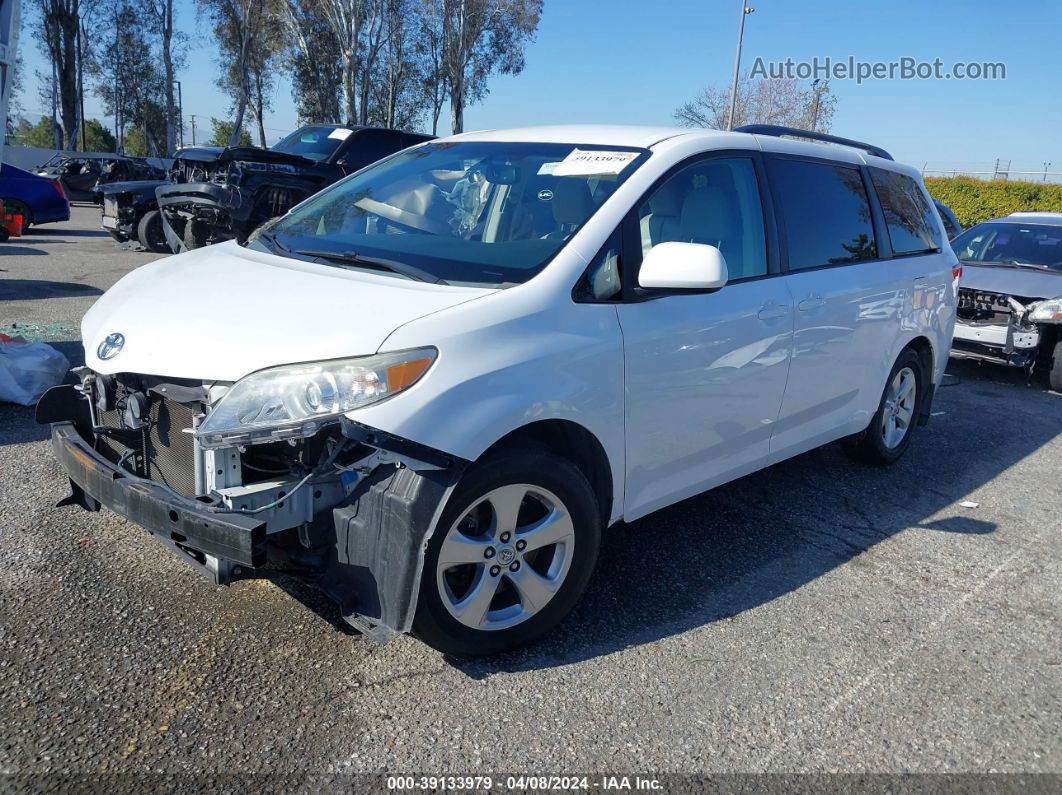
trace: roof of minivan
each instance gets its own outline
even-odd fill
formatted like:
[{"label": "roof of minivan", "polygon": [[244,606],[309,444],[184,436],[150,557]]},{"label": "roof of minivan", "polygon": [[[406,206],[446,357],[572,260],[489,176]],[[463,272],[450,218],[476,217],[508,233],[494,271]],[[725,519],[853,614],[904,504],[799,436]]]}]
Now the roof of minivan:
[{"label": "roof of minivan", "polygon": [[583,125],[559,125],[476,131],[464,133],[453,137],[465,140],[553,143],[575,143],[591,145],[650,147],[664,140],[678,136],[702,133],[731,136],[745,135],[737,133],[722,133],[712,130],[695,130],[688,128],[623,125],[587,124]]},{"label": "roof of minivan", "polygon": [[853,163],[861,162],[914,174],[909,167],[891,160],[884,160],[851,147],[804,140],[700,128],[665,127],[626,125],[587,124],[572,125],[537,126],[467,132],[444,140],[473,140],[507,142],[554,143],[618,146],[649,148],[666,141],[681,137],[687,139],[710,139],[712,147],[727,148],[728,141],[741,142],[740,148],[746,148],[749,138],[754,139],[759,148],[770,151],[830,158]]}]

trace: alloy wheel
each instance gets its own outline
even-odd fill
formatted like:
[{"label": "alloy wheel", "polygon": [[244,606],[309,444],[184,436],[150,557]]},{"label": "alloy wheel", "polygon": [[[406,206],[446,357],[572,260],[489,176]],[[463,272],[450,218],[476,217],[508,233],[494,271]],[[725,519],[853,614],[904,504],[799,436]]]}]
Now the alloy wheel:
[{"label": "alloy wheel", "polygon": [[897,372],[889,384],[886,394],[882,414],[881,429],[883,444],[890,450],[896,449],[908,434],[914,417],[917,394],[917,383],[915,374],[910,367],[904,367]]},{"label": "alloy wheel", "polygon": [[571,566],[575,541],[575,529],[570,513],[558,497],[544,488],[528,484],[511,484],[489,491],[470,506],[448,531],[439,551],[436,578],[440,596],[447,611],[463,625],[478,630],[501,630],[523,623],[543,609],[559,591]]}]

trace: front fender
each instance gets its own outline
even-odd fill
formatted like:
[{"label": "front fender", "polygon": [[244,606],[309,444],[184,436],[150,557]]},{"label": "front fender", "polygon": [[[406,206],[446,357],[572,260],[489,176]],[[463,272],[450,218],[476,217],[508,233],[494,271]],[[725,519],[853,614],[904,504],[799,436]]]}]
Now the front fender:
[{"label": "front fender", "polygon": [[565,420],[582,426],[599,440],[609,460],[615,490],[611,520],[617,519],[623,503],[624,462],[624,404],[622,339],[615,307],[604,304],[574,304],[570,299],[528,312],[511,311],[522,302],[516,287],[476,301],[479,307],[460,305],[401,327],[381,347],[381,351],[432,344],[439,350],[438,360],[427,376],[405,393],[387,401],[352,412],[349,418],[468,460],[477,460],[492,444],[513,431],[540,420]]}]

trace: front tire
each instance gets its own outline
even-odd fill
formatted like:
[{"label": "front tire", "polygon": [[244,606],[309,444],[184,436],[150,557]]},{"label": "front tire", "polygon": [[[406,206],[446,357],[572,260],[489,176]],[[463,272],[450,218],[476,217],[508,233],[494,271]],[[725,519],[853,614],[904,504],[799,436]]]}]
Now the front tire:
[{"label": "front tire", "polygon": [[1049,386],[1053,391],[1062,393],[1062,339],[1058,339],[1054,345],[1048,376]]},{"label": "front tire", "polygon": [[137,238],[139,242],[146,250],[157,253],[169,253],[170,250],[166,240],[161,213],[157,210],[150,210],[141,217],[137,227]]},{"label": "front tire", "polygon": [[208,244],[209,233],[205,224],[194,218],[189,218],[185,224],[183,234],[183,241],[184,245],[187,250],[192,250],[204,247]]},{"label": "front tire", "polygon": [[585,591],[597,560],[602,522],[597,500],[584,474],[572,462],[538,449],[516,451],[475,464],[467,471],[452,496],[427,549],[413,631],[423,642],[446,654],[461,657],[488,655],[522,646],[546,633],[565,618]]},{"label": "front tire", "polygon": [[916,352],[908,348],[901,353],[889,374],[878,408],[865,431],[847,441],[846,447],[855,458],[871,465],[884,466],[893,464],[903,455],[910,443],[917,420],[925,387],[922,361]]}]

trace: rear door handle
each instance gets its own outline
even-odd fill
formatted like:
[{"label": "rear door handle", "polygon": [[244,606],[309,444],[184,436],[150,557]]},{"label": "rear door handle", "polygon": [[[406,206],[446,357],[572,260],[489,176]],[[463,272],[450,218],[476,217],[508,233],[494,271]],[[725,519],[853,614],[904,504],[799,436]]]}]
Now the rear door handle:
[{"label": "rear door handle", "polygon": [[774,302],[770,302],[763,305],[758,312],[758,318],[765,320],[781,318],[788,314],[790,309],[788,305]]},{"label": "rear door handle", "polygon": [[821,296],[813,294],[800,301],[797,305],[800,311],[808,311],[819,308],[825,305],[825,301]]}]

